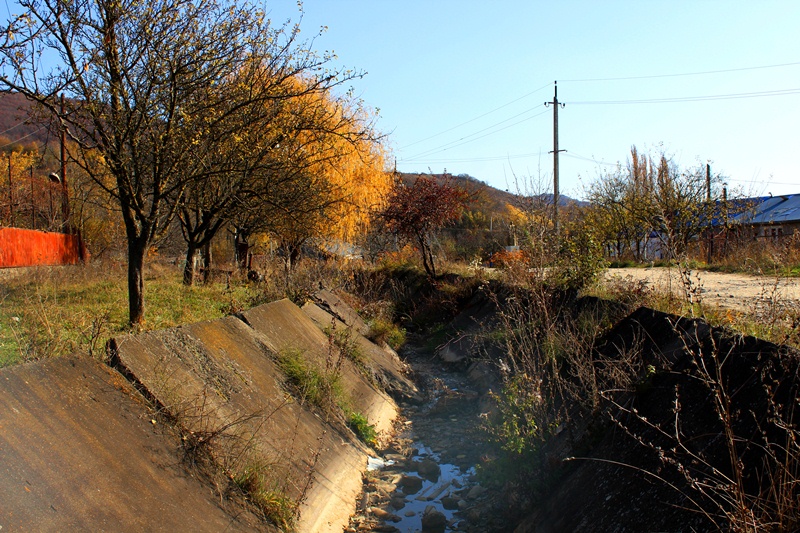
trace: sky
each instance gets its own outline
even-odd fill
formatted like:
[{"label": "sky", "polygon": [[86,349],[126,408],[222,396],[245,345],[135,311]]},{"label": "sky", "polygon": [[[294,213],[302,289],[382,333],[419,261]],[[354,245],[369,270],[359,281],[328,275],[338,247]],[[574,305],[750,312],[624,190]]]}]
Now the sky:
[{"label": "sky", "polygon": [[590,184],[629,159],[631,146],[655,156],[665,153],[682,168],[709,164],[733,192],[749,195],[800,194],[800,1],[640,0],[618,1],[562,0],[304,0],[301,19],[296,1],[266,0],[272,21],[299,20],[303,37],[311,38],[324,26],[328,29],[313,41],[315,50],[336,52],[335,65],[364,71],[366,76],[351,83],[356,95],[379,112],[378,128],[387,135],[387,145],[399,171],[468,174],[497,188],[523,192],[552,190],[553,110],[554,84],[557,80],[559,141],[560,193],[583,199]]}]

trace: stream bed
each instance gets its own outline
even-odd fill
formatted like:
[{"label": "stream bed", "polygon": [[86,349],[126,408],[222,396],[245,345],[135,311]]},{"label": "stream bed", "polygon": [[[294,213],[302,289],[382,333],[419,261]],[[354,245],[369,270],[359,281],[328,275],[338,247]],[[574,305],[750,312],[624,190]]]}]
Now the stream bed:
[{"label": "stream bed", "polygon": [[470,385],[465,373],[458,369],[440,362],[430,354],[409,346],[403,351],[404,359],[412,366],[416,383],[427,399],[419,405],[403,403],[394,436],[379,456],[371,459],[357,513],[352,518],[348,532],[372,531],[390,533],[440,533],[449,532],[482,533],[506,531],[508,526],[497,512],[498,498],[495,492],[481,485],[476,469],[486,451],[485,434],[481,428],[487,403]]}]

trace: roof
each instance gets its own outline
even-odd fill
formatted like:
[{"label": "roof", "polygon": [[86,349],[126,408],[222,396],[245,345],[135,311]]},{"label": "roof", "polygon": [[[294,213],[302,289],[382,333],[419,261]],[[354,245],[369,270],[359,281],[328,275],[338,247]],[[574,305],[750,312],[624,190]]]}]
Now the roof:
[{"label": "roof", "polygon": [[793,194],[770,197],[765,197],[745,199],[741,202],[745,205],[751,206],[738,215],[733,217],[736,222],[740,223],[754,225],[777,224],[800,222],[800,194]]}]

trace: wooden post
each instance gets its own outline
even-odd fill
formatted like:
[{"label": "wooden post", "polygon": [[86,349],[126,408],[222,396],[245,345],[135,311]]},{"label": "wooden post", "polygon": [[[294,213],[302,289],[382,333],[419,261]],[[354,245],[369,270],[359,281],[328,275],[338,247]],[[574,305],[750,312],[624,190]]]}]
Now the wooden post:
[{"label": "wooden post", "polygon": [[[62,123],[60,139],[60,155],[61,171],[62,203],[63,233],[72,233],[69,218],[69,196],[67,184],[66,157],[66,130]],[[63,117],[65,109],[63,92],[60,97],[60,111]]]},{"label": "wooden post", "polygon": [[8,173],[9,195],[9,210],[10,226],[13,227],[14,225],[14,206],[12,176],[12,154],[10,151],[8,154]]}]

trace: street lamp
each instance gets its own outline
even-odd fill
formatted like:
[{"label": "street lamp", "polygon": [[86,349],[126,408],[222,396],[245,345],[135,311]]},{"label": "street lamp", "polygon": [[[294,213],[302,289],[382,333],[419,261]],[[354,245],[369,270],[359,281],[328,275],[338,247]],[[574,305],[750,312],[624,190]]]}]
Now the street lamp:
[{"label": "street lamp", "polygon": [[53,171],[48,177],[51,182],[57,184],[61,184],[62,194],[62,207],[63,229],[65,233],[69,233],[69,223],[68,225],[69,215],[68,191],[67,187],[66,180]]}]

